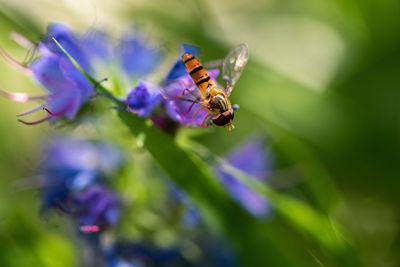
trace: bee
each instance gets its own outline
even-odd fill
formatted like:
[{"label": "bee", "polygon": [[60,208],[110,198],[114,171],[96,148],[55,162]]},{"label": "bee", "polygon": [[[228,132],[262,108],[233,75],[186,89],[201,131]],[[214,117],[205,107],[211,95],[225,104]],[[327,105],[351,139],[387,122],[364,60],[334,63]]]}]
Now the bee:
[{"label": "bee", "polygon": [[208,111],[208,114],[204,121],[206,125],[214,124],[218,126],[225,126],[231,131],[234,127],[233,121],[234,117],[234,112],[238,106],[231,104],[229,97],[247,62],[249,57],[248,46],[245,44],[240,44],[229,52],[222,63],[222,67],[223,79],[226,85],[222,88],[218,87],[210,77],[206,70],[197,58],[187,51],[182,55],[182,59],[187,71],[198,88],[200,95],[197,101],[200,105]]}]

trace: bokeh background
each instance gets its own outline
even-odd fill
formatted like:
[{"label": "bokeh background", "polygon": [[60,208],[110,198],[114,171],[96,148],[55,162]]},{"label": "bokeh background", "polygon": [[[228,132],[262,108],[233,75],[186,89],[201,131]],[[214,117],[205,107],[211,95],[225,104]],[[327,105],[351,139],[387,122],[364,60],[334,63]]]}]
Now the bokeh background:
[{"label": "bokeh background", "polygon": [[[9,38],[10,32],[17,31],[34,40],[44,33],[49,22],[64,22],[77,32],[84,32],[91,27],[103,28],[117,37],[132,25],[140,28],[167,51],[166,65],[172,64],[178,55],[180,43],[189,43],[200,46],[204,61],[222,58],[230,48],[241,42],[247,43],[250,49],[250,60],[232,95],[232,101],[242,107],[235,117],[236,129],[232,132],[214,128],[202,132],[187,130],[192,139],[208,147],[217,155],[222,155],[254,132],[266,137],[268,149],[274,157],[272,186],[305,201],[343,227],[344,238],[351,246],[351,252],[363,266],[400,266],[399,206],[400,118],[400,2],[396,0],[339,0],[317,1],[311,0],[197,1],[105,1],[0,0],[0,45],[21,62],[27,53]],[[71,227],[62,216],[43,217],[39,214],[40,206],[39,191],[30,178],[35,176],[41,159],[42,144],[53,134],[67,131],[77,135],[114,141],[129,151],[135,150],[138,154],[126,172],[136,177],[133,182],[124,182],[122,191],[127,195],[141,196],[136,208],[130,211],[133,228],[125,233],[135,239],[144,234],[143,225],[153,222],[151,229],[155,240],[166,243],[179,240],[179,236],[155,210],[149,211],[148,206],[157,206],[157,177],[143,178],[143,172],[148,174],[150,155],[121,139],[130,139],[115,128],[80,126],[59,130],[46,124],[30,127],[18,123],[15,115],[26,108],[0,97],[0,266],[79,266],[79,238],[71,234]],[[270,226],[277,231],[271,237],[272,242],[252,248],[255,254],[277,249],[284,257],[296,259],[309,244],[307,237],[299,237],[284,254],[284,245],[298,235],[278,216],[270,220]],[[1,60],[0,65],[0,87],[15,91],[40,92],[40,88],[20,72]],[[316,258],[316,266],[345,266],[335,259],[320,264]],[[269,266],[277,266],[275,261],[272,256]],[[150,185],[155,189],[151,192],[146,189]],[[168,66],[160,66],[161,70],[167,70]]]}]

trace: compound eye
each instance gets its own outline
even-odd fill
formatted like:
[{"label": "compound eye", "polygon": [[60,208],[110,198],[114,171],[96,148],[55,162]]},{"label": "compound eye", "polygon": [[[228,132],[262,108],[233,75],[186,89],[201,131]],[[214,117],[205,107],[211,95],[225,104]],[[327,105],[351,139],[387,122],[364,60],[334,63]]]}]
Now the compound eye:
[{"label": "compound eye", "polygon": [[228,111],[219,115],[217,118],[213,119],[213,123],[218,126],[222,126],[226,125],[232,121],[234,117],[234,113],[230,111]]}]

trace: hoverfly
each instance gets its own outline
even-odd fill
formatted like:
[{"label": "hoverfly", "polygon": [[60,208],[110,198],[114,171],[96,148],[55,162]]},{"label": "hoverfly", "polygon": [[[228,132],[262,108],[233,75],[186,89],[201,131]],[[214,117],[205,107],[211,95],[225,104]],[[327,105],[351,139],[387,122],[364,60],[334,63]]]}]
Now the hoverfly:
[{"label": "hoverfly", "polygon": [[234,127],[233,121],[234,117],[234,112],[237,108],[237,105],[231,105],[229,98],[235,84],[239,78],[248,60],[249,54],[247,44],[242,43],[230,51],[223,61],[222,66],[223,80],[226,82],[224,88],[220,88],[214,83],[205,69],[197,58],[187,51],[182,55],[182,59],[187,71],[198,88],[200,96],[196,101],[209,112],[204,121],[206,125],[214,124],[218,126],[226,126],[231,131]]}]

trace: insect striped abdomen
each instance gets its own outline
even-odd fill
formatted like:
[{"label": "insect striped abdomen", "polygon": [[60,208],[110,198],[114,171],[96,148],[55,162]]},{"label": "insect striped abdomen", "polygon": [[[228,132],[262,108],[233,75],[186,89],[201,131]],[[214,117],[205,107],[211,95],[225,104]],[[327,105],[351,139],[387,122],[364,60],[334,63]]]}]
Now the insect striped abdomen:
[{"label": "insect striped abdomen", "polygon": [[210,85],[214,85],[214,84],[207,72],[201,64],[198,59],[191,54],[187,52],[182,56],[182,61],[183,61],[188,72],[191,76],[194,82],[200,90],[203,95],[204,95],[207,89]]}]

